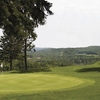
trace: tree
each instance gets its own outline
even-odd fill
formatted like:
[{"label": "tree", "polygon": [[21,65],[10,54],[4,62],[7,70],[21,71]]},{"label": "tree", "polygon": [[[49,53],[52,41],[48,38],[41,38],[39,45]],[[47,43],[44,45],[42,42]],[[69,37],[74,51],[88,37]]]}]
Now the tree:
[{"label": "tree", "polygon": [[[33,38],[37,36],[31,37],[33,36],[28,36],[24,41],[24,51],[23,49],[24,53],[24,58],[25,64],[25,68],[27,71],[27,49],[28,51],[32,50],[32,49],[34,46],[34,44],[32,44],[35,39],[36,38]],[[34,34],[35,34],[35,33],[34,32]]]},{"label": "tree", "polygon": [[[36,34],[34,34],[34,29],[40,25],[44,25],[46,21],[47,16],[53,14],[51,10],[50,9],[52,5],[52,4],[44,0],[5,0],[7,1],[1,0],[0,5],[0,13],[1,11],[0,20],[0,26],[4,31],[4,33],[10,37],[11,36],[15,37],[17,40],[19,37],[23,38],[19,41],[24,41],[24,44],[23,44],[25,47],[24,51],[25,57],[24,55],[25,59],[25,69],[27,70],[26,56],[27,40],[30,37],[32,37],[34,41],[36,38]],[[29,43],[31,47],[31,44],[32,42]]]},{"label": "tree", "polygon": [[21,45],[22,45],[21,41],[19,45],[18,43],[18,39],[14,38],[16,37],[10,36],[10,37],[4,34],[4,36],[1,36],[0,39],[0,46],[1,50],[0,51],[0,60],[2,61],[6,61],[10,63],[10,70],[14,69],[13,68],[12,66],[12,62],[15,58],[16,60],[18,56],[21,52]]},{"label": "tree", "polygon": [[[47,13],[52,14],[54,14],[49,10],[52,5],[50,5],[52,4],[44,0],[32,0],[34,1],[30,0],[26,1],[22,0],[21,4],[23,5],[22,8],[21,12],[23,12],[25,16],[25,18],[21,20],[23,20],[24,29],[25,33],[27,33],[26,37],[27,35],[27,37],[30,36],[33,38],[34,38],[34,41],[36,39],[36,35],[34,33],[34,28],[37,27],[38,27],[39,23],[41,25],[45,24],[45,20],[47,16]],[[27,71],[27,64],[26,57],[27,59],[26,54],[26,47],[25,47],[24,52],[25,50],[24,54],[25,52],[25,68]],[[27,38],[24,38],[25,42],[25,46],[26,46],[28,46],[26,44]],[[25,21],[28,20],[27,22]]]}]

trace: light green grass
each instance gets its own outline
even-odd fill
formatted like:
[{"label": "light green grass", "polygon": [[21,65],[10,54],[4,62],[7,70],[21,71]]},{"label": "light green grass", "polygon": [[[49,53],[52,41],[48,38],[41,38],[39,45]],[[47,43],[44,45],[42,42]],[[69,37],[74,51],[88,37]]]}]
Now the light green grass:
[{"label": "light green grass", "polygon": [[51,91],[65,89],[69,89],[78,86],[82,86],[80,85],[84,86],[84,84],[89,85],[94,83],[94,81],[90,80],[83,79],[74,77],[64,76],[60,75],[44,74],[11,74],[7,75],[7,74],[5,75],[1,75],[0,78],[0,92],[3,93],[17,93],[21,92],[19,93],[32,92],[48,91]]},{"label": "light green grass", "polygon": [[100,98],[100,66],[98,63],[93,65],[87,66],[75,66],[59,67],[51,68],[51,72],[41,72],[37,73],[17,74],[8,73],[4,72],[3,76],[1,72],[0,79],[0,100],[99,100]]}]

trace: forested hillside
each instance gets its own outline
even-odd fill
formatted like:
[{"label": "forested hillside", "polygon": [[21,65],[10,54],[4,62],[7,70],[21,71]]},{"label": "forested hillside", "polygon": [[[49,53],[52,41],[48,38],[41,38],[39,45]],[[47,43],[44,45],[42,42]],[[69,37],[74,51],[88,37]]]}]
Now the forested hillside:
[{"label": "forested hillside", "polygon": [[57,48],[59,49],[55,48],[36,48],[36,52],[28,52],[28,55],[30,56],[28,56],[31,60],[35,62],[40,63],[40,62],[47,65],[58,66],[63,66],[76,65],[80,65],[80,64],[82,65],[91,64],[96,62],[100,60],[100,46],[88,46],[90,47],[78,48]]}]

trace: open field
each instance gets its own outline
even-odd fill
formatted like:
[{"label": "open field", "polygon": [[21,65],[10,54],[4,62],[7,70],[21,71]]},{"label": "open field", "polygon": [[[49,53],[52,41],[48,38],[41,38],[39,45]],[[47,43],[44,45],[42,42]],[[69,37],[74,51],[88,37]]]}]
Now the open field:
[{"label": "open field", "polygon": [[99,100],[100,98],[100,84],[99,86],[100,80],[100,67],[99,63],[96,64],[88,66],[77,66],[59,67],[51,68],[51,71],[49,72],[39,72],[27,73],[9,72],[5,72],[0,74],[0,100]]}]

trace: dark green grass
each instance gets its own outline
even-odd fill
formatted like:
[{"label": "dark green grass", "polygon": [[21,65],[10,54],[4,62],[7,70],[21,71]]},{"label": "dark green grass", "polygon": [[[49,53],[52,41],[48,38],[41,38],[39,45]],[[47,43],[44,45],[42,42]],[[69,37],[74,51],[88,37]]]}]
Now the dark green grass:
[{"label": "dark green grass", "polygon": [[[95,84],[90,85],[83,87],[81,87],[69,90],[68,89],[62,90],[63,89],[54,91],[37,92],[33,93],[34,92],[18,93],[12,93],[8,94],[4,93],[0,93],[0,100],[100,100],[100,67],[99,63],[96,64],[88,66],[73,66],[63,67],[59,67],[51,68],[51,71],[49,72],[40,72],[38,73],[46,74],[46,75],[48,74],[52,75],[50,74],[68,76],[81,78],[93,80],[95,81]],[[12,72],[11,74],[13,75]]]}]

